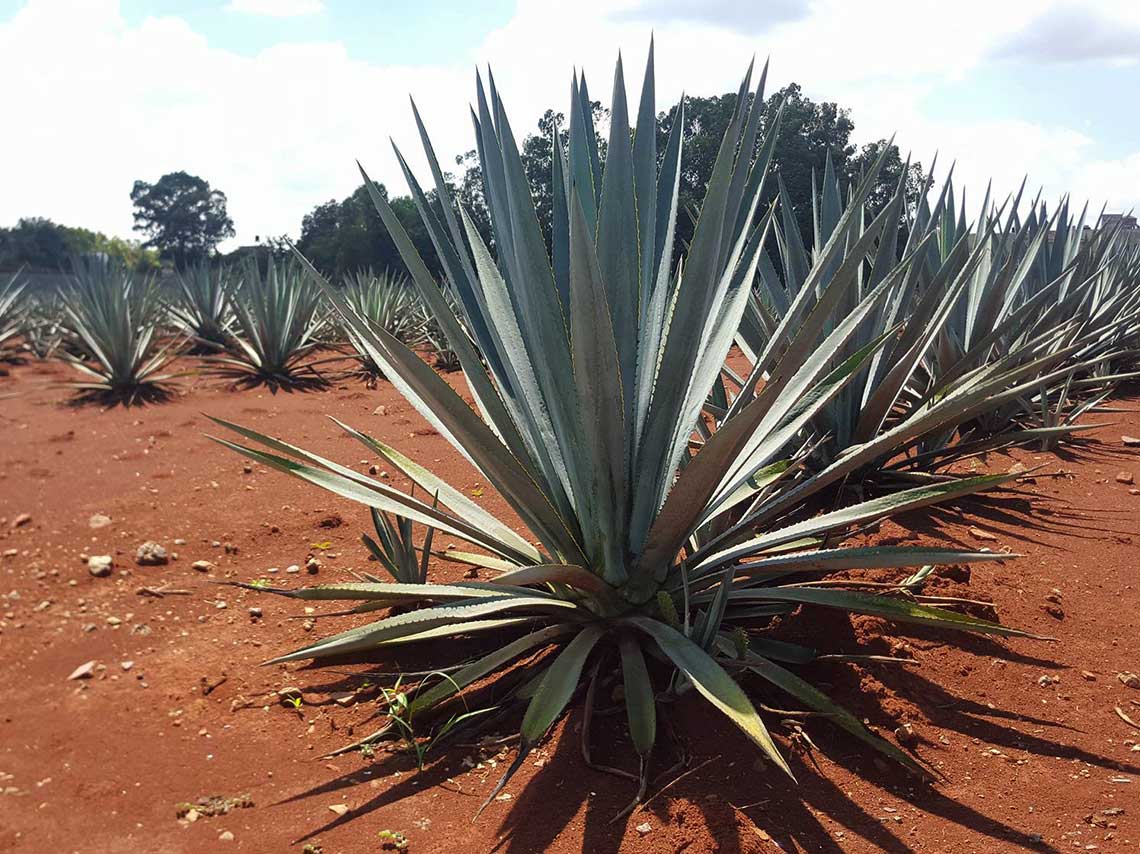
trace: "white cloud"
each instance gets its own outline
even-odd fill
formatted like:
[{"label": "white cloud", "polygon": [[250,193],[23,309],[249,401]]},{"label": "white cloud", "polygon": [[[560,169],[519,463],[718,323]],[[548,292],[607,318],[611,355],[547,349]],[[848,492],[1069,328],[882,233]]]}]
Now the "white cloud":
[{"label": "white cloud", "polygon": [[322,0],[231,0],[225,7],[224,11],[272,17],[294,17],[315,14],[323,11],[324,7]]},{"label": "white cloud", "polygon": [[[217,47],[179,17],[155,17],[131,26],[121,16],[117,0],[33,0],[0,27],[0,79],[20,82],[6,87],[4,111],[9,119],[0,164],[0,225],[33,214],[126,236],[132,235],[129,193],[133,181],[181,169],[200,175],[227,194],[241,244],[257,235],[298,234],[302,216],[323,200],[346,197],[359,183],[355,159],[398,193],[406,188],[387,139],[395,138],[418,173],[423,165],[407,95],[414,95],[445,168],[473,144],[467,106],[474,96],[474,69],[441,55],[434,65],[384,65],[356,60],[337,42],[288,43],[246,57]],[[722,2],[716,22],[654,19],[659,107],[673,103],[682,91],[705,96],[733,89],[752,55],[772,55],[771,89],[796,79],[811,97],[850,106],[860,142],[898,133],[897,142],[927,164],[936,149],[944,166],[954,159],[973,199],[979,199],[990,175],[999,194],[1015,189],[1025,173],[1052,194],[1071,189],[1075,197],[1118,207],[1140,207],[1140,153],[1114,160],[1092,158],[1095,142],[1073,128],[1016,119],[950,123],[926,97],[937,86],[962,78],[1041,14],[1035,1],[960,0],[951,15],[935,0],[860,2],[814,0],[807,17],[786,16],[766,30],[763,40],[750,36],[756,21],[733,30],[732,3]],[[614,57],[624,48],[627,84],[636,98],[650,33],[647,21],[630,19],[629,10],[646,8],[643,0],[520,0],[513,18],[476,45],[475,57],[492,65],[517,135],[530,131],[544,108],[565,104],[572,68],[586,68],[593,96],[609,102]]]}]

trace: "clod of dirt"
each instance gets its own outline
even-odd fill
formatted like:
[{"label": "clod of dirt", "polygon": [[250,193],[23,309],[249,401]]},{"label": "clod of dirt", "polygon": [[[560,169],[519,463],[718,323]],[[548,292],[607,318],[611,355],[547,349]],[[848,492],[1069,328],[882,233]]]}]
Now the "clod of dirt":
[{"label": "clod of dirt", "polygon": [[918,737],[911,724],[907,723],[900,726],[894,730],[894,734],[899,743],[904,746],[911,746],[917,742]]},{"label": "clod of dirt", "polygon": [[1041,607],[1047,614],[1055,619],[1060,620],[1064,619],[1065,613],[1059,605],[1051,603],[1047,603]]},{"label": "clod of dirt", "polygon": [[89,527],[92,529],[99,529],[107,526],[111,524],[112,520],[109,516],[102,514],[93,514],[89,519]]},{"label": "clod of dirt", "polygon": [[11,524],[11,528],[16,528],[21,527],[30,523],[32,518],[30,514],[26,513],[21,513],[14,518]]},{"label": "clod of dirt", "polygon": [[968,583],[971,578],[971,571],[968,565],[954,564],[941,566],[936,568],[935,572],[937,576],[961,583]]},{"label": "clod of dirt", "polygon": [[248,794],[242,794],[232,797],[225,797],[217,795],[202,796],[193,802],[184,802],[175,805],[176,818],[185,820],[192,811],[199,816],[212,817],[229,813],[233,809],[254,807],[254,802]]},{"label": "clod of dirt", "polygon": [[1120,483],[1129,485],[1134,483],[1134,477],[1132,472],[1122,471],[1117,473],[1115,477],[1116,481]]},{"label": "clod of dirt", "polygon": [[91,660],[79,666],[68,676],[68,680],[74,680],[89,679],[93,677],[95,666],[95,661]]},{"label": "clod of dirt", "polygon": [[322,518],[317,524],[317,527],[324,529],[332,529],[337,528],[343,525],[344,521],[342,517],[336,514],[332,514]]},{"label": "clod of dirt", "polygon": [[87,565],[89,573],[93,576],[98,577],[105,577],[111,575],[113,564],[113,558],[109,555],[92,555],[87,558]]},{"label": "clod of dirt", "polygon": [[1120,682],[1127,687],[1132,688],[1140,688],[1140,676],[1132,672],[1126,671],[1117,674],[1117,677]]},{"label": "clod of dirt", "polygon": [[136,552],[136,563],[141,566],[155,566],[168,564],[169,559],[168,553],[162,545],[152,541],[147,541],[140,545]]}]

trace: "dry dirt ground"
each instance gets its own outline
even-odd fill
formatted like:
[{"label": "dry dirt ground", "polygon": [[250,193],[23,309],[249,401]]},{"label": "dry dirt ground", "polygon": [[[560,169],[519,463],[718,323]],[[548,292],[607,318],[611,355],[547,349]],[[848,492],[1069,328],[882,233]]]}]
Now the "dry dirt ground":
[{"label": "dry dirt ground", "polygon": [[[1041,478],[987,499],[883,524],[878,541],[934,541],[1017,551],[1023,559],[940,574],[932,589],[992,602],[991,616],[1058,641],[963,639],[812,611],[795,614],[776,629],[780,637],[807,638],[827,651],[867,650],[915,658],[917,666],[816,664],[804,672],[886,735],[910,723],[914,751],[946,775],[938,786],[919,783],[815,718],[803,724],[810,743],[772,717],[799,782],[795,786],[758,761],[755,750],[700,703],[684,700],[666,712],[690,755],[686,773],[654,781],[649,802],[626,823],[609,820],[632,796],[630,782],[586,769],[579,751],[580,714],[566,716],[477,823],[471,817],[513,754],[511,742],[452,745],[420,771],[403,751],[319,757],[365,732],[374,705],[360,671],[259,663],[318,634],[298,603],[209,583],[228,579],[337,580],[368,564],[359,537],[368,524],[366,511],[245,461],[207,439],[207,413],[240,422],[357,467],[375,463],[325,417],[331,415],[388,441],[502,512],[503,504],[385,382],[374,392],[353,384],[307,394],[235,392],[190,375],[173,402],[129,410],[66,406],[65,367],[29,363],[0,382],[0,851],[91,854],[126,852],[301,851],[307,842],[328,853],[382,851],[381,830],[405,834],[409,851],[597,852],[702,851],[945,852],[1136,850],[1140,845],[1140,733],[1115,714],[1114,706],[1140,723],[1140,690],[1122,684],[1118,672],[1140,672],[1140,614],[1137,583],[1140,494],[1116,475],[1140,470],[1140,449],[1123,445],[1121,435],[1140,436],[1140,415],[1129,413],[1058,454],[1023,451],[989,457],[980,467],[1005,471],[1014,461],[1044,465]],[[619,717],[598,725],[598,758],[629,766]],[[212,796],[228,799],[229,812],[179,820],[176,805]],[[136,548],[153,540],[172,553],[167,566],[137,566]],[[115,565],[107,578],[88,573],[87,555],[111,555]],[[423,664],[399,651],[374,665],[381,671]],[[300,709],[285,707],[273,693],[293,686],[304,692]],[[458,579],[464,569],[441,563],[432,577]],[[442,648],[445,661],[461,661],[470,650]],[[95,662],[89,679],[67,678],[86,662]],[[322,563],[314,579],[303,568],[310,554]],[[749,686],[769,706],[788,702]]]}]

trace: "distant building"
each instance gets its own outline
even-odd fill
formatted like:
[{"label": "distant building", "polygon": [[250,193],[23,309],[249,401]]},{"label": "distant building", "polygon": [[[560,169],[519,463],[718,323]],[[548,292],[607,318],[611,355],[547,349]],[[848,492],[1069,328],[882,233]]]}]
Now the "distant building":
[{"label": "distant building", "polygon": [[1134,231],[1139,229],[1136,215],[1113,213],[1105,213],[1101,218],[1101,228],[1107,228],[1114,227],[1119,225],[1124,231]]},{"label": "distant building", "polygon": [[1140,226],[1136,215],[1119,213],[1104,213],[1100,221],[1100,228],[1105,229],[1119,227],[1118,238],[1120,245],[1135,247],[1140,244]]}]

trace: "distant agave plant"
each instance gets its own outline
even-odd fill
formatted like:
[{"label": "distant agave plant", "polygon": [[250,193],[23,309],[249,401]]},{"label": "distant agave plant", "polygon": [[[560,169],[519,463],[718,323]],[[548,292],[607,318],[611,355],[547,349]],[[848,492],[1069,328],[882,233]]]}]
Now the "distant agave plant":
[{"label": "distant agave plant", "polygon": [[[420,341],[432,357],[433,367],[446,372],[452,372],[463,369],[457,354],[451,346],[443,327],[422,302],[419,307],[420,315]],[[459,316],[462,310],[447,284],[440,288],[452,312]]]},{"label": "distant agave plant", "polygon": [[230,343],[234,321],[230,295],[229,271],[216,264],[212,269],[209,263],[203,262],[180,272],[177,277],[178,290],[169,307],[169,313],[176,327],[193,342],[195,351],[209,353],[222,351]]},{"label": "distant agave plant", "polygon": [[[345,300],[356,314],[375,326],[384,329],[397,339],[413,347],[423,340],[423,330],[426,322],[415,286],[407,278],[386,270],[377,276],[371,270],[359,271],[348,278],[342,292]],[[383,372],[370,356],[367,348],[350,325],[342,322],[340,326],[353,349],[353,357],[359,366],[358,372],[371,387],[383,376]]]},{"label": "distant agave plant", "polygon": [[16,355],[12,345],[14,339],[22,332],[24,312],[23,300],[25,284],[21,279],[20,271],[7,276],[7,281],[0,283],[0,360],[6,360]]},{"label": "distant agave plant", "polygon": [[295,262],[269,259],[263,273],[256,259],[248,259],[242,268],[240,278],[231,281],[229,291],[235,318],[235,331],[228,354],[215,357],[213,363],[216,373],[234,379],[239,385],[265,385],[272,391],[323,385],[327,381],[317,370],[318,362],[309,359],[319,342],[318,336],[327,321],[320,290],[309,281],[304,270]]},{"label": "distant agave plant", "polygon": [[85,399],[128,405],[161,399],[168,395],[171,375],[164,373],[178,342],[161,343],[155,338],[162,312],[162,302],[153,278],[134,274],[120,265],[97,257],[73,258],[74,282],[59,294],[63,312],[63,326],[73,346],[83,357],[64,350],[63,357],[87,378],[73,384]]},{"label": "distant agave plant", "polygon": [[[737,339],[755,367],[734,405],[739,407],[752,397],[752,386],[807,317],[818,312],[828,317],[825,329],[840,323],[869,291],[886,287],[881,300],[834,358],[845,360],[881,337],[884,345],[817,416],[805,440],[814,447],[810,465],[822,469],[818,482],[852,482],[853,474],[868,475],[879,481],[919,480],[965,456],[1013,444],[1039,441],[1045,444],[1096,425],[1077,425],[1076,417],[1095,408],[1124,375],[1098,369],[1124,356],[1123,334],[1136,323],[1137,281],[1122,255],[1111,253],[1113,242],[1098,234],[1087,249],[1078,248],[1082,227],[1070,227],[1066,205],[1051,219],[1034,202],[1027,222],[1018,220],[1020,193],[1007,203],[1005,223],[986,197],[977,229],[972,230],[956,205],[949,177],[932,209],[926,201],[931,182],[928,176],[915,216],[907,221],[905,246],[896,244],[896,229],[887,230],[867,265],[852,271],[835,301],[825,304],[818,291],[803,288],[821,249],[838,233],[847,243],[846,259],[858,249],[866,215],[847,217],[847,233],[840,233],[842,191],[829,159],[813,203],[814,249],[808,253],[781,184],[781,223],[774,224],[779,265],[765,256],[759,265],[758,290],[750,300]],[[901,184],[883,213],[896,223],[904,209]],[[829,282],[842,268],[835,262],[823,279]],[[1094,288],[1096,278],[1111,280],[1112,288]]]},{"label": "distant agave plant", "polygon": [[[631,134],[622,63],[616,67],[607,158],[600,160],[585,78],[574,76],[568,134],[554,136],[552,236],[548,253],[499,91],[478,81],[475,129],[497,258],[453,199],[422,124],[419,129],[441,207],[434,206],[405,164],[408,186],[461,305],[456,315],[385,197],[366,175],[365,185],[422,296],[456,353],[477,407],[473,408],[409,347],[362,317],[331,287],[325,292],[393,384],[506,500],[527,531],[521,535],[473,499],[395,449],[341,424],[348,433],[438,501],[437,507],[333,461],[228,422],[217,421],[253,444],[217,440],[250,458],[377,510],[394,513],[474,545],[461,559],[490,573],[490,580],[448,584],[346,583],[271,592],[303,600],[352,600],[358,613],[396,605],[421,607],[348,628],[275,659],[282,661],[369,654],[390,645],[482,634],[497,645],[413,697],[407,714],[426,738],[452,720],[457,694],[498,675],[485,690],[503,711],[523,710],[518,754],[485,803],[491,801],[572,701],[583,702],[585,749],[597,690],[619,683],[638,767],[636,804],[669,748],[658,744],[659,697],[694,691],[741,729],[781,772],[791,773],[768,727],[737,680],[750,674],[836,725],[922,775],[923,765],[869,730],[795,671],[818,655],[809,647],[773,640],[763,631],[769,619],[807,605],[974,632],[1016,636],[1015,630],[931,604],[921,596],[876,594],[839,578],[817,587],[819,575],[850,568],[923,566],[1009,557],[925,547],[845,547],[832,544],[854,526],[1004,483],[1010,474],[926,484],[816,515],[811,497],[836,480],[803,468],[802,433],[890,338],[879,334],[846,359],[834,361],[897,280],[890,276],[868,287],[845,318],[828,321],[862,264],[896,231],[888,213],[855,228],[883,158],[862,178],[800,286],[823,308],[785,325],[763,365],[764,382],[749,378],[747,393],[710,407],[775,218],[759,208],[780,120],[757,145],[765,75],[750,100],[751,69],[742,85],[684,258],[673,263],[683,120],[677,119],[658,164],[652,49],[637,111],[637,133]],[[391,720],[349,749],[402,732]]]}]

